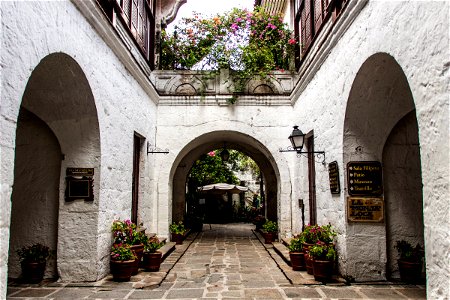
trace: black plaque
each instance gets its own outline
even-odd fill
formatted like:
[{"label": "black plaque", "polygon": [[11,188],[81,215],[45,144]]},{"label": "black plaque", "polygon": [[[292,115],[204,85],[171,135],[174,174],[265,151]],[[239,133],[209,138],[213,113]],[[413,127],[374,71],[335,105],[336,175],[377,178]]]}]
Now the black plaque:
[{"label": "black plaque", "polygon": [[66,176],[66,186],[65,197],[66,201],[71,201],[81,199],[89,201],[93,201],[93,181],[92,177],[87,177],[77,178],[70,176]]},{"label": "black plaque", "polygon": [[330,190],[332,194],[338,194],[340,193],[340,189],[339,172],[338,165],[337,161],[332,161],[334,162],[329,163],[328,169],[329,173],[329,176]]},{"label": "black plaque", "polygon": [[382,195],[383,191],[382,180],[382,167],[380,162],[376,161],[361,161],[357,162],[349,162],[347,165],[347,177],[348,191],[349,195],[356,196],[378,196]]},{"label": "black plaque", "polygon": [[66,175],[69,176],[93,176],[94,174],[94,168],[67,168],[66,171]]}]

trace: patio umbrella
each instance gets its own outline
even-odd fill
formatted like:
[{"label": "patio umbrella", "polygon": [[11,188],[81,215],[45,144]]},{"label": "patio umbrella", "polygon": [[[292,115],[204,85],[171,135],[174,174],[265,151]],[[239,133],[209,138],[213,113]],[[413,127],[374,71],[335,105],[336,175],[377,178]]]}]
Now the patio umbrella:
[{"label": "patio umbrella", "polygon": [[206,192],[210,191],[213,193],[217,192],[220,193],[228,192],[232,193],[237,194],[248,191],[248,187],[224,183],[214,183],[216,184],[211,184],[199,187],[198,190],[200,192]]}]

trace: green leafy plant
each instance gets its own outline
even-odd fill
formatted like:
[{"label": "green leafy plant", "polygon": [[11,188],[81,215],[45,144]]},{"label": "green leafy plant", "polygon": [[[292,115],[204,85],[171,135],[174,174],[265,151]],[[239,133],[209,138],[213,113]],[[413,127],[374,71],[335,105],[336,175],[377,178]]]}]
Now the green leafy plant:
[{"label": "green leafy plant", "polygon": [[268,220],[263,224],[263,228],[266,232],[273,233],[274,233],[278,231],[278,228],[277,223],[269,220]]},{"label": "green leafy plant", "polygon": [[418,244],[414,247],[413,248],[412,244],[404,240],[398,240],[400,241],[396,241],[396,245],[393,247],[398,250],[399,258],[402,260],[412,262],[421,262],[424,256],[424,251],[423,247],[419,244]]},{"label": "green leafy plant", "polygon": [[132,233],[130,241],[130,244],[133,245],[146,244],[148,240],[148,238],[145,234],[144,231],[136,230],[135,229]]},{"label": "green leafy plant", "polygon": [[114,243],[117,244],[125,243],[126,244],[132,245],[134,239],[133,235],[135,234],[136,230],[136,225],[132,222],[129,220],[125,220],[123,221],[119,220],[115,220],[112,225],[111,227],[111,231],[113,232]]},{"label": "green leafy plant", "polygon": [[334,244],[329,244],[321,241],[317,241],[309,250],[309,255],[315,259],[316,260],[322,260],[335,261],[337,257],[337,255]]},{"label": "green leafy plant", "polygon": [[[176,27],[173,33],[162,31],[161,58],[160,69],[185,69],[208,70],[229,69],[234,84],[230,85],[234,94],[242,93],[247,82],[252,78],[267,79],[273,71],[278,70],[284,71],[290,69],[290,62],[294,57],[294,52],[297,42],[287,24],[283,23],[282,15],[269,15],[262,7],[255,7],[253,12],[236,8],[227,13],[209,18],[196,14],[191,18],[183,18],[182,22]],[[237,97],[232,97],[229,102],[233,104]]]},{"label": "green leafy plant", "polygon": [[46,246],[39,243],[37,243],[30,246],[25,246],[20,249],[16,251],[19,257],[21,263],[22,262],[46,262],[46,261],[50,256],[51,258],[51,253],[50,248]]},{"label": "green leafy plant", "polygon": [[117,244],[113,244],[111,248],[111,252],[110,255],[112,260],[126,261],[127,260],[134,260],[136,257],[132,250],[131,250],[129,245],[121,243]]},{"label": "green leafy plant", "polygon": [[147,252],[153,253],[155,252],[163,246],[163,243],[160,242],[158,237],[156,236],[152,236],[154,237],[149,238],[146,244],[144,244],[144,251]]},{"label": "green leafy plant", "polygon": [[302,238],[304,243],[313,244],[314,244],[319,241],[321,241],[327,243],[332,243],[337,233],[330,223],[327,225],[322,225],[324,226],[316,225],[309,225],[305,226],[304,230],[300,233],[300,237]]},{"label": "green leafy plant", "polygon": [[179,223],[173,222],[169,227],[169,231],[172,233],[177,234],[181,234],[181,235],[185,234],[186,230],[186,229],[182,221],[177,222]]},{"label": "green leafy plant", "polygon": [[292,252],[302,252],[303,240],[302,238],[297,236],[297,237],[292,238],[288,246],[289,251]]}]

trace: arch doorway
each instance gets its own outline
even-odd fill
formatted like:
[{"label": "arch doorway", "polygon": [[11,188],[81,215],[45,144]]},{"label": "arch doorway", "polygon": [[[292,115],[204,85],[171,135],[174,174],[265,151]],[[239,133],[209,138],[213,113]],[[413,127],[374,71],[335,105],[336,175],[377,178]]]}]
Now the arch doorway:
[{"label": "arch doorway", "polygon": [[[47,56],[36,66],[29,79],[22,98],[16,131],[16,141],[13,184],[8,265],[9,278],[18,278],[21,272],[16,250],[24,246],[40,243],[49,247],[56,254],[48,261],[45,278],[59,278],[64,281],[93,281],[97,279],[96,261],[97,253],[97,226],[99,183],[100,144],[98,118],[93,95],[85,74],[75,60],[63,53],[55,53]],[[94,168],[94,201],[75,200],[69,202],[64,199],[66,169],[70,167]]]},{"label": "arch doorway", "polygon": [[186,186],[189,173],[195,161],[208,152],[217,149],[222,149],[225,144],[227,149],[233,149],[243,153],[253,159],[260,169],[263,184],[265,216],[268,220],[278,221],[280,207],[278,199],[279,197],[279,172],[270,153],[260,142],[248,135],[234,131],[215,131],[203,135],[190,142],[180,153],[173,168],[172,176],[173,180],[171,216],[172,221],[184,220],[186,213]]},{"label": "arch doorway", "polygon": [[418,243],[424,246],[424,238],[422,185],[417,121],[414,100],[405,74],[393,57],[385,53],[377,53],[366,60],[359,70],[353,83],[347,105],[344,127],[344,165],[352,161],[381,161],[383,181],[384,220],[378,223],[362,222],[347,222],[347,259],[346,273],[361,281],[374,280],[397,279],[399,275],[396,260],[398,252],[394,248],[396,240],[407,240],[414,245]]}]

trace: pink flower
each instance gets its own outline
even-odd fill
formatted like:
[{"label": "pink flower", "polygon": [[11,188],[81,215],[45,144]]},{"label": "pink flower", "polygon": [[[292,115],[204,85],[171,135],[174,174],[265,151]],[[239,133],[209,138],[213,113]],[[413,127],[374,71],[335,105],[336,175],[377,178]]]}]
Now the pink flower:
[{"label": "pink flower", "polygon": [[234,22],[231,26],[231,28],[234,32],[235,31],[240,27],[235,23]]},{"label": "pink flower", "polygon": [[208,154],[209,156],[214,157],[215,155],[215,151],[210,151]]},{"label": "pink flower", "polygon": [[291,45],[296,44],[296,40],[292,38],[290,39],[289,39],[288,43]]}]

